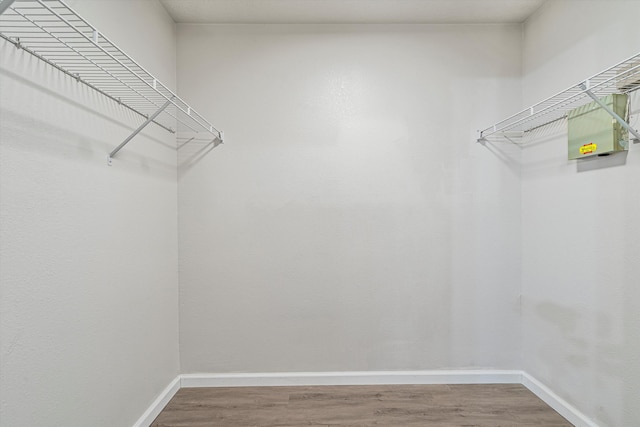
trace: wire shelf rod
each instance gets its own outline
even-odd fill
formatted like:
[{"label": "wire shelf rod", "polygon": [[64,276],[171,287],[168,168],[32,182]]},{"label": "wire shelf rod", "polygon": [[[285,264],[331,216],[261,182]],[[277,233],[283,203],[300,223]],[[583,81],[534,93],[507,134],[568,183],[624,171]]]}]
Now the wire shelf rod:
[{"label": "wire shelf rod", "polygon": [[[72,25],[40,0],[37,0],[39,4],[46,8],[56,15],[60,19],[75,31],[69,33],[76,33],[80,35],[80,37],[72,37],[75,39],[84,39],[88,46],[94,46],[101,51],[105,53],[118,64],[113,66],[123,66],[128,71],[144,83],[149,86],[149,83],[132,70],[125,64],[124,64],[100,46],[96,45],[94,41],[89,38],[74,26]],[[72,47],[58,37],[36,23],[30,20],[35,25],[58,40],[70,49],[82,57],[86,57],[85,55]],[[104,70],[105,65],[101,66],[93,61],[89,61],[99,68]],[[166,100],[167,96],[161,94]],[[105,40],[106,37],[102,36]],[[157,107],[160,106],[153,104]],[[145,96],[140,94],[138,95]]]},{"label": "wire shelf rod", "polygon": [[[579,84],[589,81],[588,89],[600,96],[621,92],[628,93],[638,89],[638,83],[632,83],[636,77],[640,80],[640,54],[637,54],[597,74],[582,82],[537,103],[528,108],[510,116],[492,126],[481,131],[480,139],[486,136],[514,129],[521,129],[525,132],[532,129],[525,129],[524,125],[532,124],[536,128],[542,125],[541,120],[546,119],[556,120],[558,118],[546,117],[556,115],[565,116],[568,108],[577,106],[589,100],[590,95]],[[628,87],[621,86],[621,82],[632,80]]]},{"label": "wire shelf rod", "polygon": [[[161,83],[154,78],[154,82],[158,82],[155,87],[140,76],[128,66],[117,59],[113,55],[102,48],[101,46],[97,45],[99,47],[109,56],[119,63],[142,81],[157,91],[157,85],[159,85],[165,90],[171,93],[170,97],[158,91],[163,98],[169,100],[186,114],[189,114],[181,107],[173,100],[178,97]],[[40,4],[49,10],[70,26],[74,30],[83,37],[90,41],[92,40],[56,12],[50,8],[40,0],[35,0]],[[103,36],[103,39],[115,46],[107,37]],[[146,74],[151,75],[141,66],[138,67],[146,73]],[[210,123],[206,122],[209,127],[215,129]],[[184,103],[179,97],[178,99]],[[131,61],[135,63],[132,59]],[[200,124],[204,126],[201,122]]]},{"label": "wire shelf rod", "polygon": [[[107,95],[104,91],[97,89],[97,87],[89,83],[85,80],[80,80],[84,83],[92,88],[97,90],[101,93],[106,95],[120,104],[127,106],[132,102],[123,102],[122,99],[116,98],[112,96]],[[191,130],[195,131],[197,130],[184,121],[179,119],[173,114],[169,112],[165,113],[169,115]],[[159,125],[171,133],[175,132],[172,128],[161,124],[154,120],[153,122]],[[78,80],[78,74],[68,73],[64,68],[57,65],[56,68],[66,71],[64,72]],[[133,106],[129,108],[144,117],[148,117],[148,115],[141,112]],[[152,101],[148,99],[146,99],[154,105],[158,105]],[[135,106],[143,106],[143,104],[138,104]],[[130,90],[135,90],[129,86],[128,86]],[[48,61],[46,62],[52,64],[52,62]],[[123,92],[128,94],[128,91]],[[41,56],[39,59],[43,59]]]},{"label": "wire shelf rod", "polygon": [[[65,0],[21,0],[13,2],[4,14],[0,14],[0,37],[62,72],[146,119],[153,113],[153,120],[146,123],[154,123],[173,133],[173,126],[178,125],[177,132],[190,130],[198,134],[204,131],[222,140],[223,134],[208,121],[146,70],[120,49],[109,39],[65,4]],[[0,0],[0,4],[7,4],[7,0]],[[168,120],[175,120],[172,125]],[[169,100],[169,106],[164,105]]]},{"label": "wire shelf rod", "polygon": [[[97,67],[103,70],[108,74],[112,75],[115,79],[120,81],[124,85],[128,87],[135,92],[140,96],[146,99],[146,96],[118,79],[118,77],[114,76],[107,71],[103,69],[100,65],[90,59],[87,60]],[[74,48],[56,37],[56,35],[49,33],[52,37],[58,40],[67,47],[78,54],[82,56],[82,54]],[[40,28],[38,24],[32,21],[26,16],[21,14],[23,18],[31,22],[36,26]],[[153,104],[159,108],[159,105],[156,105],[153,101],[149,100]],[[20,14],[17,10],[16,13]],[[45,31],[47,30],[42,29]],[[37,1],[40,2],[40,0]]]},{"label": "wire shelf rod", "polygon": [[[127,104],[122,102],[117,98],[86,81],[82,80],[80,82],[104,96],[121,105],[127,109],[142,117],[146,118],[147,115]],[[65,69],[50,61],[27,48],[22,47],[23,50],[65,74],[75,79],[75,76]],[[160,122],[154,120],[154,123],[159,126],[172,133],[176,132]],[[0,37],[9,42],[14,43],[11,39],[0,33]]]}]

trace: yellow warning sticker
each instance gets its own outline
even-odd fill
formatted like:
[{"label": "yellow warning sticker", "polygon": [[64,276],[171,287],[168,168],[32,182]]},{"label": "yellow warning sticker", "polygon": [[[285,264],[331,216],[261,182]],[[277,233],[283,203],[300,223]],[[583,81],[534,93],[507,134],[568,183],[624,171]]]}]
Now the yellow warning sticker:
[{"label": "yellow warning sticker", "polygon": [[585,155],[585,154],[589,154],[595,152],[597,149],[597,144],[593,143],[588,143],[590,144],[586,144],[580,147],[580,154]]}]

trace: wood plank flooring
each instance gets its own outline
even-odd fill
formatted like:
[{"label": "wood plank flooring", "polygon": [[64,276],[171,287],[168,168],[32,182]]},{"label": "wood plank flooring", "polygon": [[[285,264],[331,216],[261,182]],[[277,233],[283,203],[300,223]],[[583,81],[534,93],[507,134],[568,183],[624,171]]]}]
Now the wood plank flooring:
[{"label": "wood plank flooring", "polygon": [[522,385],[512,384],[490,385],[429,385],[269,387],[201,388],[184,388],[179,391],[155,420],[151,427],[203,427],[207,426],[244,427],[253,426],[270,427],[317,426],[477,426],[541,426],[556,427],[572,425]]}]

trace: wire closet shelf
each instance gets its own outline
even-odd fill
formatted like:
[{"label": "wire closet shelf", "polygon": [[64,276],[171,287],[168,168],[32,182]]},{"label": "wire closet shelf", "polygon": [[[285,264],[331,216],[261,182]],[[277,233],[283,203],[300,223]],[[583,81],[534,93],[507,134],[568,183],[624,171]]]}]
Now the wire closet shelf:
[{"label": "wire closet shelf", "polygon": [[223,132],[217,129],[201,115],[112,42],[61,0],[0,0],[0,37],[100,93],[143,118],[144,122],[136,131],[110,153],[109,160],[147,124],[153,123],[177,135],[178,142],[183,144],[190,141],[209,142],[223,139]]},{"label": "wire closet shelf", "polygon": [[[506,137],[510,142],[520,143],[528,133],[542,127],[565,118],[570,110],[589,103],[605,96],[616,93],[630,93],[640,88],[640,53],[631,57],[599,73],[497,123],[480,131],[478,142],[484,142],[490,137]],[[625,122],[624,126],[637,137],[638,133]]]}]

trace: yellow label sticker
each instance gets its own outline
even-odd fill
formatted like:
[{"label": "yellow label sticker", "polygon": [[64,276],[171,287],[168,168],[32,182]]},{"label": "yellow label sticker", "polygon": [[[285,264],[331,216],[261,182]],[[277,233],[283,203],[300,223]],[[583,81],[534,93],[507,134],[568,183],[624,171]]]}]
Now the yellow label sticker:
[{"label": "yellow label sticker", "polygon": [[586,144],[580,147],[580,154],[582,154],[583,155],[592,153],[597,150],[597,144],[593,143],[588,143],[590,144]]}]

